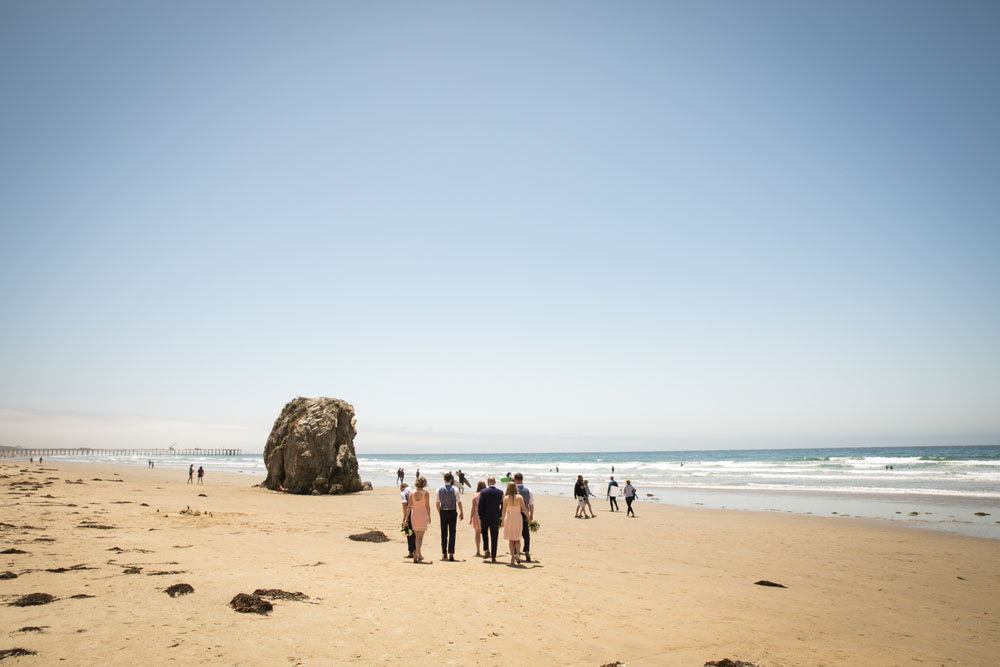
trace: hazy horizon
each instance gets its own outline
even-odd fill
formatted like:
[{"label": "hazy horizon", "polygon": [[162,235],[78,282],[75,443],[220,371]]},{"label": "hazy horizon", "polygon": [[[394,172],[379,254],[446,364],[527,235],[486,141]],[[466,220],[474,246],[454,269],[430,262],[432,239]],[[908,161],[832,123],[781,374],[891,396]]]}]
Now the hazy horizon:
[{"label": "hazy horizon", "polygon": [[359,451],[508,447],[586,449],[606,443],[632,451],[637,443],[694,443],[708,449],[757,448],[756,442],[985,444],[1000,441],[1000,92],[1000,5],[991,2],[701,3],[512,2],[501,5],[304,2],[125,3],[93,0],[78,3],[10,2],[0,4],[0,184],[0,445],[121,446],[261,447],[284,403],[299,395],[340,397],[357,408]]}]

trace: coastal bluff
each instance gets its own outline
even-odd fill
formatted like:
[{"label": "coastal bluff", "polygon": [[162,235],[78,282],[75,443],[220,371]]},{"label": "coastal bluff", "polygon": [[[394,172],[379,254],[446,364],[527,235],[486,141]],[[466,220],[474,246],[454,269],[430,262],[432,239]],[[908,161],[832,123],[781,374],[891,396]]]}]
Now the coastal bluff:
[{"label": "coastal bluff", "polygon": [[268,474],[262,486],[272,490],[281,490],[298,494],[337,494],[361,491],[362,487],[354,445],[355,429],[355,415],[353,406],[343,400],[323,397],[317,398],[298,397],[286,404],[275,422],[265,447],[263,455]]}]

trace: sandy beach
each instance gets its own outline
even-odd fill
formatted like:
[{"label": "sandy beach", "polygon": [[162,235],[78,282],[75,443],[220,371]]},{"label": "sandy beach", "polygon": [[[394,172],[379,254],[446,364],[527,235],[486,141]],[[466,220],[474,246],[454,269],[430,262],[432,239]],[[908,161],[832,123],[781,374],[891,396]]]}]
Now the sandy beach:
[{"label": "sandy beach", "polygon": [[[5,462],[1,466],[0,571],[18,575],[0,581],[1,650],[24,648],[37,654],[5,659],[5,665],[178,664],[272,665],[403,664],[686,665],[731,658],[767,667],[801,665],[992,665],[1000,639],[1000,542],[945,534],[860,519],[694,509],[639,503],[635,520],[596,504],[597,519],[576,520],[570,499],[538,496],[532,553],[537,562],[518,567],[478,560],[467,515],[459,530],[457,561],[416,565],[406,559],[398,493],[390,488],[344,496],[289,496],[253,487],[254,477],[209,473],[203,486],[188,485],[183,472],[47,462],[43,465]],[[307,601],[275,600],[270,615],[240,614],[227,606],[235,594],[275,588],[308,595]],[[348,535],[380,529],[391,539],[386,543],[355,542]],[[10,606],[33,592],[56,597],[40,606]],[[425,556],[438,554],[437,520],[426,535]],[[194,592],[171,598],[164,590],[182,582]],[[783,584],[787,589],[754,585],[761,579]]]}]

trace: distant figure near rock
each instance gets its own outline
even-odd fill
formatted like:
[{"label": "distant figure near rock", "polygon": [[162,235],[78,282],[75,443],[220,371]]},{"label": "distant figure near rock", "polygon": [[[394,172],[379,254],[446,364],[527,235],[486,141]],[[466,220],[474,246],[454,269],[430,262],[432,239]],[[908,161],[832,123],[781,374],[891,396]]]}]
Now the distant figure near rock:
[{"label": "distant figure near rock", "polygon": [[289,402],[276,420],[266,444],[263,455],[268,474],[263,486],[269,489],[299,494],[336,494],[361,491],[362,487],[353,441],[356,434],[354,408],[341,399],[299,397]]}]

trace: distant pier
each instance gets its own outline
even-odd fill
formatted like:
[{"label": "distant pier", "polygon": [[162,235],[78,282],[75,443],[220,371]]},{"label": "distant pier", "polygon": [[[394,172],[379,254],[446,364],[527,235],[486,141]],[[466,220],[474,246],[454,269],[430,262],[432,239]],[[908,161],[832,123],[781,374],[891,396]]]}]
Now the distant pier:
[{"label": "distant pier", "polygon": [[1,448],[0,456],[7,458],[22,457],[26,456],[30,457],[39,456],[43,457],[104,455],[109,456],[129,456],[133,455],[146,456],[203,456],[208,455],[237,456],[242,455],[242,449],[203,449],[199,448],[189,449],[110,449],[88,448]]}]

